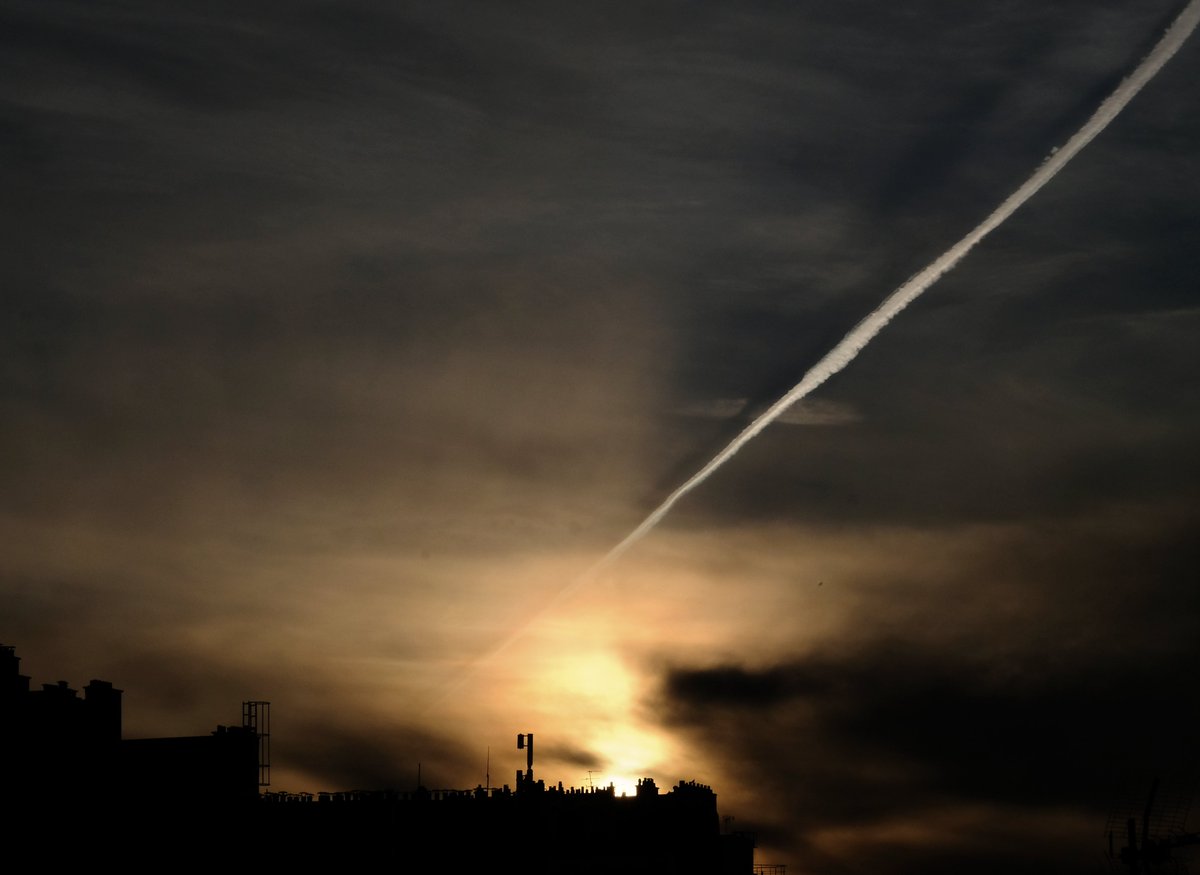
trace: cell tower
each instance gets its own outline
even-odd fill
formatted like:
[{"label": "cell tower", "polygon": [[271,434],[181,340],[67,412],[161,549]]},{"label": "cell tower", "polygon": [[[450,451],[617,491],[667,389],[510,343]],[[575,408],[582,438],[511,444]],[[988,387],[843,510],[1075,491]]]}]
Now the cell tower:
[{"label": "cell tower", "polygon": [[518,769],[516,773],[516,781],[518,789],[524,787],[533,788],[534,777],[533,772],[534,738],[532,733],[517,734],[517,749],[525,749],[527,753],[527,770],[523,773]]}]

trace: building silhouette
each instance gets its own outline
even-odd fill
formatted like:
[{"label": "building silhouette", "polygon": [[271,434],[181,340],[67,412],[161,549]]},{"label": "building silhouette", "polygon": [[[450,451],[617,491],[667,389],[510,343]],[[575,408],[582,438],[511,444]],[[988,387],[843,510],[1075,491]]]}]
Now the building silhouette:
[{"label": "building silhouette", "polygon": [[221,805],[256,802],[259,794],[259,742],[254,730],[240,726],[218,726],[211,734],[193,737],[130,739],[122,738],[122,691],[106,681],[92,679],[83,689],[83,697],[64,680],[32,689],[29,677],[19,673],[20,660],[13,647],[0,645],[0,784],[7,802],[31,808],[100,803],[124,807],[160,798],[167,787],[185,787],[188,805]]},{"label": "building silhouette", "polygon": [[517,772],[515,786],[467,790],[391,789],[312,793],[260,792],[269,775],[269,703],[244,702],[242,726],[219,726],[208,735],[178,738],[124,739],[121,732],[121,691],[108,682],[93,679],[80,694],[63,681],[33,690],[13,647],[0,645],[0,816],[8,827],[1,842],[9,852],[22,846],[60,864],[92,865],[116,857],[133,869],[207,865],[242,868],[241,864],[356,867],[381,862],[398,872],[506,872],[554,875],[622,872],[634,875],[749,875],[753,870],[753,834],[721,832],[715,793],[706,785],[683,780],[664,793],[652,778],[640,779],[635,796],[617,796],[613,787],[566,788],[533,778],[533,734],[519,736],[518,745],[527,751],[527,770]]}]

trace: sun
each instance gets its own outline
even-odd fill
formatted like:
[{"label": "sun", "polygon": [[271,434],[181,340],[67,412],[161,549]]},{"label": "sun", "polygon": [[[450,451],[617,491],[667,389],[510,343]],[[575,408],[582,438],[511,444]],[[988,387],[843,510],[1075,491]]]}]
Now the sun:
[{"label": "sun", "polygon": [[567,706],[559,716],[570,718],[570,734],[595,760],[597,766],[578,778],[581,785],[604,789],[611,785],[616,795],[635,795],[639,778],[652,776],[651,771],[670,756],[670,745],[665,735],[636,717],[636,708],[641,687],[625,663],[612,652],[603,647],[559,654],[555,660],[548,660],[539,675],[538,684],[555,701]]},{"label": "sun", "polygon": [[662,762],[669,752],[667,744],[662,736],[639,729],[633,726],[627,726],[593,740],[591,747],[601,757],[605,764],[603,771],[593,775],[594,785],[604,787],[612,785],[616,795],[635,795],[638,781],[643,778],[652,776],[647,774],[658,763]]}]

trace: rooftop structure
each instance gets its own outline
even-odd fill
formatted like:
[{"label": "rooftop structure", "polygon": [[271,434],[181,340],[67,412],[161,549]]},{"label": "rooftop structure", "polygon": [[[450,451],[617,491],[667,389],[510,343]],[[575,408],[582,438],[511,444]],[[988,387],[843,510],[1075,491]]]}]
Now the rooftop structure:
[{"label": "rooftop structure", "polygon": [[64,681],[33,690],[12,647],[0,645],[0,814],[10,827],[5,845],[33,844],[52,849],[55,861],[85,863],[113,843],[158,857],[223,865],[251,853],[256,863],[278,865],[346,864],[407,857],[440,860],[437,871],[538,873],[675,873],[691,875],[749,875],[753,870],[753,834],[721,832],[714,791],[706,785],[682,780],[664,793],[651,777],[639,780],[635,796],[618,796],[613,787],[568,788],[533,778],[533,733],[518,735],[518,747],[526,751],[527,770],[517,772],[515,787],[462,790],[389,789],[312,793],[259,792],[269,780],[269,702],[244,702],[242,726],[218,726],[211,734],[177,738],[123,739],[121,735],[121,691],[106,681],[91,680],[82,697]]}]

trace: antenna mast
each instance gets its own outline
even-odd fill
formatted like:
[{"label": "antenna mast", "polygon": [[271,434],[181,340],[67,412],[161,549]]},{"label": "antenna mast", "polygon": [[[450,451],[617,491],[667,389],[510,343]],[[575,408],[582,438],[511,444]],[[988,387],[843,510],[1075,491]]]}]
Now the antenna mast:
[{"label": "antenna mast", "polygon": [[517,769],[517,784],[518,788],[526,787],[533,790],[534,777],[533,772],[533,733],[517,734],[517,749],[526,749],[527,755],[527,770],[523,773]]}]

